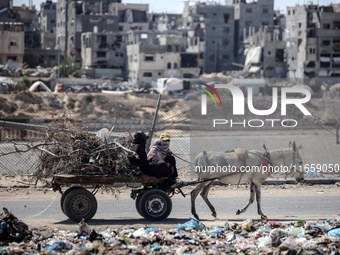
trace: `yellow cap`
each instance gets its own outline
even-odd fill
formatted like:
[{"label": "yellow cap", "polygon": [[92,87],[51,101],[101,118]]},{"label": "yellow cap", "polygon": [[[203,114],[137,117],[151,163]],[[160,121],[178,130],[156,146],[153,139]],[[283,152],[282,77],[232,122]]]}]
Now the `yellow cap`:
[{"label": "yellow cap", "polygon": [[170,135],[167,133],[162,133],[160,137],[163,141],[171,140],[170,139]]}]

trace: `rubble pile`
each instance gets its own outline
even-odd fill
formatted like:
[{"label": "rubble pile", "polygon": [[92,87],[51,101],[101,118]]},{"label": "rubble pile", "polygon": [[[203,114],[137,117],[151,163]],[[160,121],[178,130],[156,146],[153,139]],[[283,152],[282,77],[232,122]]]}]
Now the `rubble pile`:
[{"label": "rubble pile", "polygon": [[42,179],[52,177],[56,174],[89,175],[103,175],[132,177],[134,167],[130,165],[127,157],[132,153],[128,148],[130,145],[131,141],[124,137],[112,138],[108,129],[103,129],[98,132],[96,136],[92,136],[75,125],[70,123],[55,123],[46,130],[46,139],[42,143],[30,148],[41,150],[37,169],[33,175],[38,179]]},{"label": "rubble pile", "polygon": [[0,253],[21,252],[27,254],[47,253],[90,254],[230,254],[339,254],[340,246],[340,217],[336,220],[329,220],[317,223],[310,223],[300,220],[294,223],[268,222],[255,222],[248,220],[241,223],[235,223],[227,222],[222,226],[210,228],[205,226],[195,219],[183,224],[178,224],[178,228],[165,230],[153,227],[134,228],[130,226],[118,229],[107,229],[98,233],[83,221],[79,223],[76,231],[56,230],[51,235],[44,235],[38,231],[33,231],[32,240],[15,245],[11,244],[0,246]]},{"label": "rubble pile", "polygon": [[3,207],[4,214],[0,214],[0,254],[1,252],[1,243],[6,244],[6,243],[15,242],[20,242],[29,240],[31,238],[32,234],[27,225],[20,220],[11,213],[9,212],[7,208]]}]

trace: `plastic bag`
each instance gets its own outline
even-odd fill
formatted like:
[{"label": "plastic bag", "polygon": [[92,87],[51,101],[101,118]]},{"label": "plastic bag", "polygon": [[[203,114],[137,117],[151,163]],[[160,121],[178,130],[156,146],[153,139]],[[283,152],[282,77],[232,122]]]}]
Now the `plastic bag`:
[{"label": "plastic bag", "polygon": [[183,224],[178,224],[177,233],[181,229],[191,228],[198,231],[199,230],[203,230],[203,224],[198,221],[200,220],[197,220],[194,216],[191,220]]}]

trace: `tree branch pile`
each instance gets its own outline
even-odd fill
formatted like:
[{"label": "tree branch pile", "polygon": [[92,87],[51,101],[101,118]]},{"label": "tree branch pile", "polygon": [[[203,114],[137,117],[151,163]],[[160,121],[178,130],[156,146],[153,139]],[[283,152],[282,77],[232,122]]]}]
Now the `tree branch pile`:
[{"label": "tree branch pile", "polygon": [[103,129],[98,132],[96,136],[92,136],[86,132],[80,127],[71,123],[63,122],[61,123],[55,123],[42,132],[46,132],[46,139],[39,144],[25,143],[19,143],[11,141],[14,145],[15,151],[10,153],[19,153],[32,150],[39,151],[39,160],[37,169],[34,173],[34,177],[38,179],[45,179],[57,174],[88,175],[107,175],[125,177],[132,177],[133,173],[134,167],[129,164],[128,156],[135,153],[129,149],[132,140],[125,137],[114,138],[107,129]]}]

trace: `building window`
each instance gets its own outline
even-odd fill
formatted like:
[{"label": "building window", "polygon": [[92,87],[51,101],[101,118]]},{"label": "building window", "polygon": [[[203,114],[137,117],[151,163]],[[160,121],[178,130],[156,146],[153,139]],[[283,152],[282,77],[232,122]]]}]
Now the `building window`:
[{"label": "building window", "polygon": [[224,60],[229,60],[229,55],[225,54],[222,56],[223,61]]},{"label": "building window", "polygon": [[52,19],[49,21],[53,24],[56,22],[54,21],[56,20]]},{"label": "building window", "polygon": [[215,44],[215,42],[216,41],[212,40],[212,44]]},{"label": "building window", "polygon": [[268,55],[271,55],[271,51],[268,51]]},{"label": "building window", "polygon": [[309,54],[310,53],[311,54],[315,54],[316,50],[315,48],[310,48]]},{"label": "building window", "polygon": [[327,24],[323,24],[323,29],[330,29],[330,24],[328,22]]},{"label": "building window", "polygon": [[322,42],[322,46],[330,46],[330,40],[323,40]]},{"label": "building window", "polygon": [[13,39],[10,39],[10,45],[11,47],[15,47],[18,46],[17,40]]},{"label": "building window", "polygon": [[105,59],[106,55],[106,52],[97,52],[97,58],[101,58],[104,57]]},{"label": "building window", "polygon": [[167,52],[171,52],[172,50],[172,46],[171,45],[167,45]]},{"label": "building window", "polygon": [[293,16],[295,14],[295,10],[293,10],[292,12]]},{"label": "building window", "polygon": [[13,61],[17,61],[17,56],[7,56],[7,61],[12,60]]},{"label": "building window", "polygon": [[298,27],[301,28],[302,24],[300,23],[298,23]]},{"label": "building window", "polygon": [[216,16],[216,13],[213,13],[214,16]]},{"label": "building window", "polygon": [[288,15],[290,15],[290,10],[288,10]]},{"label": "building window", "polygon": [[148,61],[154,61],[154,57],[152,56],[145,56],[144,60],[147,62]]},{"label": "building window", "polygon": [[167,68],[170,69],[171,69],[171,65],[170,61],[167,65]]},{"label": "building window", "polygon": [[213,27],[212,26],[212,30],[215,30],[217,28]]},{"label": "building window", "polygon": [[263,8],[262,11],[262,13],[269,13],[269,9],[267,8]]},{"label": "building window", "polygon": [[215,59],[215,55],[213,54],[214,55],[210,55],[209,59],[210,61],[214,61]]},{"label": "building window", "polygon": [[261,23],[263,27],[270,25],[267,23],[269,22],[263,22]]},{"label": "building window", "polygon": [[246,13],[252,13],[252,8],[247,8],[246,11]]},{"label": "building window", "polygon": [[115,56],[118,57],[119,55],[119,53],[117,52],[115,52]]},{"label": "building window", "polygon": [[123,26],[119,26],[118,30],[121,31],[123,31]]},{"label": "building window", "polygon": [[174,63],[174,69],[177,69],[178,67],[177,63]]},{"label": "building window", "polygon": [[163,74],[160,72],[158,72],[158,76],[161,76]]},{"label": "building window", "polygon": [[229,42],[230,41],[226,38],[223,38],[223,43],[222,41],[223,46],[228,46]]},{"label": "building window", "polygon": [[229,18],[229,14],[224,14],[224,23],[228,23]]},{"label": "building window", "polygon": [[143,75],[143,77],[152,77],[152,73],[150,72],[144,72]]},{"label": "building window", "polygon": [[183,78],[193,78],[193,75],[190,73],[184,73],[183,76]]},{"label": "building window", "polygon": [[333,29],[336,30],[340,30],[340,21],[334,21],[333,24]]},{"label": "building window", "polygon": [[275,61],[278,62],[282,62],[280,63],[284,62],[284,50],[282,49],[277,49],[275,55]]},{"label": "building window", "polygon": [[122,52],[120,52],[120,57],[124,57],[124,53]]}]

